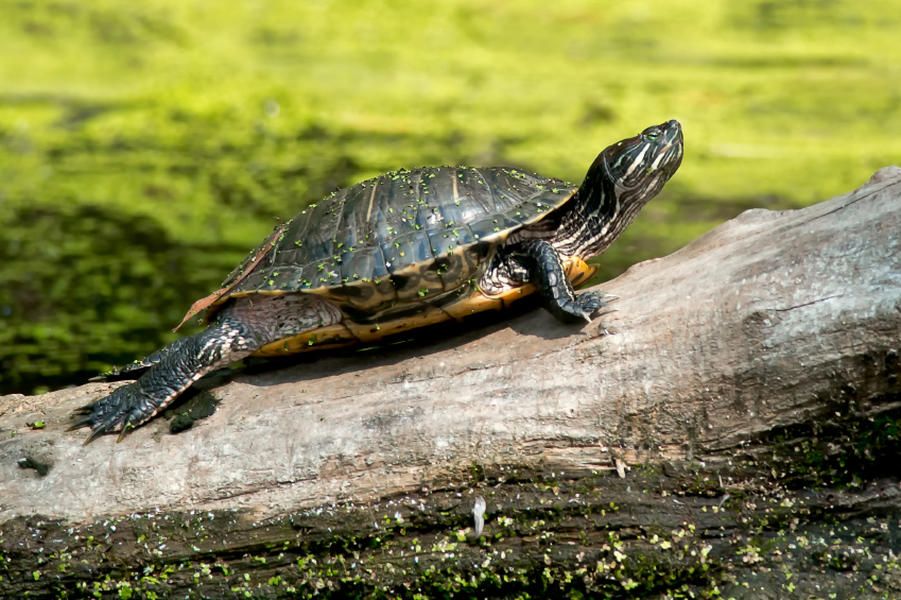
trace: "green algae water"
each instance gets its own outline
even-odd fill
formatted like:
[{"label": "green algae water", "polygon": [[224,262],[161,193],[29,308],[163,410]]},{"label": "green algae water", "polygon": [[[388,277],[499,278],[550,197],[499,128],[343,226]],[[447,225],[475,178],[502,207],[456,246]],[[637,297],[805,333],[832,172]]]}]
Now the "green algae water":
[{"label": "green algae water", "polygon": [[789,0],[611,3],[576,0],[487,3],[470,0],[413,3],[385,0],[342,2],[151,0],[147,2],[0,0],[0,393],[34,391],[67,385],[153,350],[175,336],[169,332],[193,300],[208,293],[277,223],[332,190],[394,168],[444,164],[513,165],[578,182],[597,152],[609,143],[672,117],[683,122],[687,150],[681,171],[600,263],[604,279],[637,261],[671,251],[747,207],[793,208],[851,190],[879,167],[901,161],[901,1]]}]

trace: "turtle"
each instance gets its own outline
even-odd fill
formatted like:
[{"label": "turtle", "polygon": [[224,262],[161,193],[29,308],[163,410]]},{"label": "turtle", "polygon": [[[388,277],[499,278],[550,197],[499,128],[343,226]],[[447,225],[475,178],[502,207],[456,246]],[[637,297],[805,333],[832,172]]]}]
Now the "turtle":
[{"label": "turtle", "polygon": [[391,335],[505,306],[536,292],[551,315],[566,323],[588,322],[600,314],[613,298],[596,291],[575,292],[595,271],[586,261],[607,249],[649,200],[656,196],[682,163],[683,132],[679,121],[669,120],[605,148],[594,160],[580,186],[515,168],[428,167],[390,172],[335,192],[303,209],[293,219],[278,226],[224,281],[219,289],[192,305],[181,324],[204,310],[208,326],[114,372],[141,376],[74,412],[71,429],[91,428],[87,443],[103,434],[119,432],[119,438],[150,420],[205,374],[251,355],[272,356],[356,344],[371,344]]}]

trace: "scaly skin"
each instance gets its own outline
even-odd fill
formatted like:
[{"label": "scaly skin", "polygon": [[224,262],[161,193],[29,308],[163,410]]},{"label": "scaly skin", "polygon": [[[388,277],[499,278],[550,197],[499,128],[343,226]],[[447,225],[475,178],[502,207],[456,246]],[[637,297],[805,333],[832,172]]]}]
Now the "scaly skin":
[{"label": "scaly skin", "polygon": [[186,337],[177,339],[170,344],[150,354],[143,358],[124,365],[119,366],[109,371],[90,379],[90,381],[111,381],[121,379],[134,379],[151,367],[161,362],[166,355],[173,352],[180,352],[190,344],[191,337]]},{"label": "scaly skin", "polygon": [[577,295],[566,275],[561,258],[552,244],[545,240],[533,240],[522,244],[524,254],[533,261],[528,267],[530,279],[535,283],[548,311],[564,323],[589,322],[616,297],[594,292],[584,292]]},{"label": "scaly skin", "polygon": [[176,351],[163,354],[158,362],[136,381],[118,388],[112,394],[78,410],[80,417],[72,424],[71,429],[89,426],[93,431],[84,443],[88,443],[98,436],[106,433],[120,431],[120,439],[129,431],[143,424],[161,411],[193,383],[209,372],[251,354],[260,344],[254,339],[251,331],[239,321],[227,317],[197,335],[184,338]]},{"label": "scaly skin", "polygon": [[248,356],[267,343],[307,330],[322,327],[340,321],[340,310],[313,295],[296,294],[275,297],[243,298],[222,311],[216,321],[205,330],[193,336],[184,338],[149,356],[138,364],[151,366],[138,380],[118,388],[109,395],[76,411],[76,418],[69,430],[89,426],[92,431],[85,444],[106,433],[120,432],[120,441],[127,432],[138,427],[160,413],[193,383],[211,371]]}]

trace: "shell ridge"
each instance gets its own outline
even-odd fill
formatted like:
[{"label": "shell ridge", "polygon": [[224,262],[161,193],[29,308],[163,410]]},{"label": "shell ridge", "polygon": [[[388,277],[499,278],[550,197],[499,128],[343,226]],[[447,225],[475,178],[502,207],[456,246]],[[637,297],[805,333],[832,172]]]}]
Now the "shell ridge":
[{"label": "shell ridge", "polygon": [[475,172],[481,180],[484,187],[488,192],[489,198],[491,201],[491,207],[485,202],[483,194],[476,194],[476,199],[482,208],[485,214],[488,215],[497,214],[497,209],[496,200],[493,193],[492,186],[488,183],[487,179],[479,168],[473,168]]},{"label": "shell ridge", "polygon": [[331,250],[334,254],[337,250],[338,235],[343,218],[343,205],[344,197],[342,197],[341,201],[336,201],[333,209],[337,216],[332,229],[331,242]]}]

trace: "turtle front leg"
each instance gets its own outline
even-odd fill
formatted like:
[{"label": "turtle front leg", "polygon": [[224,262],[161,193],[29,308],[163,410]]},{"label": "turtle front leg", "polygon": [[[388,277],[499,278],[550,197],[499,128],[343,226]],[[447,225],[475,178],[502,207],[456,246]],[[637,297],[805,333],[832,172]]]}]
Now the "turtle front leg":
[{"label": "turtle front leg", "polygon": [[309,330],[339,322],[342,314],[336,307],[314,296],[298,294],[266,298],[242,298],[221,312],[219,318],[205,330],[168,347],[168,351],[157,355],[158,359],[138,380],[118,388],[107,396],[76,411],[76,418],[69,430],[89,426],[92,431],[85,444],[106,433],[120,432],[119,440],[128,432],[140,426],[161,412],[192,384],[211,371],[248,356],[265,344]]},{"label": "turtle front leg", "polygon": [[583,321],[590,322],[614,297],[591,291],[577,294],[567,277],[560,255],[550,243],[544,240],[531,240],[523,244],[525,254],[532,259],[529,268],[529,280],[537,285],[538,291],[543,298],[547,309],[558,319],[567,323]]}]

